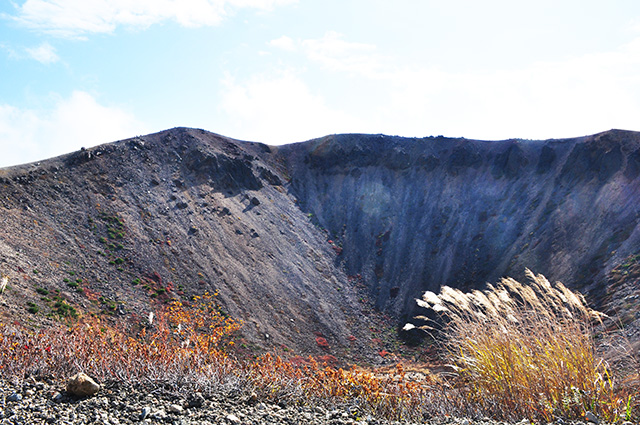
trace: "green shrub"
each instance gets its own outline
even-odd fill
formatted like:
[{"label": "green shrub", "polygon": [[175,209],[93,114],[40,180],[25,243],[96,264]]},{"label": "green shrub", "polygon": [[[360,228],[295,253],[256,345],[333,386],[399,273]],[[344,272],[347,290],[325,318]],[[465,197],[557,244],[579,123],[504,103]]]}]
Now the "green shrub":
[{"label": "green shrub", "polygon": [[62,317],[67,317],[76,318],[78,315],[76,309],[63,300],[57,300],[53,308],[58,315]]},{"label": "green shrub", "polygon": [[27,307],[27,311],[33,314],[37,314],[39,312],[39,308],[35,303],[31,302],[28,302],[26,303]]}]

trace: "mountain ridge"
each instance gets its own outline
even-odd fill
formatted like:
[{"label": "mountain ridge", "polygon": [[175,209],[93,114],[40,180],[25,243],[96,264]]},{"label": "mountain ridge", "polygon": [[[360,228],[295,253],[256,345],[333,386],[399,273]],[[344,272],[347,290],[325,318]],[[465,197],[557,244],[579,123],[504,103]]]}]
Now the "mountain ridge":
[{"label": "mountain ridge", "polygon": [[[407,139],[396,136],[352,134],[335,135],[284,146],[239,141],[198,129],[176,128],[69,153],[49,160],[0,169],[0,209],[5,232],[0,241],[0,273],[9,276],[11,289],[2,299],[2,314],[10,319],[29,302],[37,304],[44,314],[23,316],[34,323],[56,307],[37,291],[43,288],[82,310],[104,312],[114,317],[143,316],[162,302],[207,291],[218,292],[221,305],[231,316],[245,320],[246,347],[307,355],[341,354],[357,359],[375,359],[379,350],[398,347],[382,340],[370,329],[401,325],[419,312],[414,301],[424,290],[437,290],[442,284],[472,290],[507,274],[519,279],[526,267],[587,293],[596,304],[607,298],[607,275],[628,256],[636,254],[639,242],[640,133],[614,130],[573,139],[483,141],[437,137]],[[64,279],[81,280],[82,294],[73,289]],[[378,312],[388,312],[396,318],[391,322]]]}]

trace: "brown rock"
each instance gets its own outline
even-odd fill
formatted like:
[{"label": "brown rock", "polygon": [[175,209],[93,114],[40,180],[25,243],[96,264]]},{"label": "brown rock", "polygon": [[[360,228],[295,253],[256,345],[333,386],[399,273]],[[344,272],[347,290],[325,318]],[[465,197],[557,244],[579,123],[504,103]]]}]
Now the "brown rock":
[{"label": "brown rock", "polygon": [[100,390],[100,385],[87,375],[81,372],[75,375],[70,378],[67,384],[67,392],[73,395],[81,397],[92,396]]}]

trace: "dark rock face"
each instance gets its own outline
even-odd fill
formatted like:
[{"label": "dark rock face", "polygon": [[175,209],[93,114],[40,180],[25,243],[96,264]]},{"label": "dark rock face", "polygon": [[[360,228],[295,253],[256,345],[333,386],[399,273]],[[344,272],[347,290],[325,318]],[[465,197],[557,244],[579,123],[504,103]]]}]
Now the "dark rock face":
[{"label": "dark rock face", "polygon": [[601,291],[597,288],[607,271],[628,254],[636,252],[640,238],[638,223],[640,182],[636,180],[640,170],[638,158],[640,135],[631,132],[611,131],[586,138],[542,141],[513,140],[489,142],[445,138],[405,139],[395,137],[360,135],[339,135],[280,148],[279,155],[290,163],[291,192],[298,198],[303,209],[312,213],[333,239],[341,241],[343,250],[337,261],[343,263],[349,275],[362,274],[378,306],[408,318],[415,313],[414,300],[425,290],[438,290],[442,284],[465,289],[475,288],[504,276],[521,277],[525,267],[591,293],[596,301]]}]

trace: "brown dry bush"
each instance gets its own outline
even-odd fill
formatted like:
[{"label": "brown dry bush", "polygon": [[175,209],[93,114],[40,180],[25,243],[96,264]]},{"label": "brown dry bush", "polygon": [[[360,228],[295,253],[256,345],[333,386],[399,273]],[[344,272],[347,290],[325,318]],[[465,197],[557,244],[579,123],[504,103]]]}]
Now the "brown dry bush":
[{"label": "brown dry bush", "polygon": [[66,325],[52,326],[36,331],[30,331],[15,325],[0,324],[0,377],[23,379],[28,376],[49,376],[55,378],[62,378],[81,371],[101,380],[112,380],[136,383],[149,383],[160,382],[181,385],[213,386],[231,376],[233,362],[224,351],[225,346],[231,343],[230,338],[239,328],[239,323],[223,316],[217,308],[211,295],[206,294],[202,297],[195,297],[190,307],[176,301],[151,316],[149,321],[137,326],[137,331],[88,315]]},{"label": "brown dry bush", "polygon": [[421,419],[449,412],[456,398],[446,390],[444,383],[436,380],[415,381],[407,378],[400,364],[392,373],[374,373],[363,370],[332,368],[310,357],[302,366],[267,354],[255,360],[239,360],[228,354],[227,348],[233,344],[233,336],[239,327],[239,323],[222,315],[210,295],[194,298],[188,306],[175,301],[143,321],[129,326],[119,325],[88,315],[66,325],[29,331],[14,325],[0,324],[0,378],[21,380],[33,375],[61,380],[81,370],[103,382],[114,381],[134,384],[171,386],[178,390],[211,392],[230,391],[247,395],[253,391],[262,399],[280,403],[305,405],[346,406],[355,415],[370,414],[379,417],[398,419]]}]

